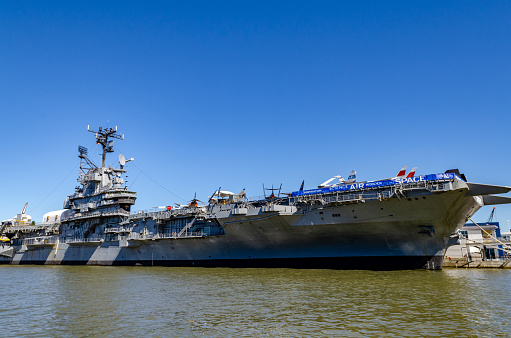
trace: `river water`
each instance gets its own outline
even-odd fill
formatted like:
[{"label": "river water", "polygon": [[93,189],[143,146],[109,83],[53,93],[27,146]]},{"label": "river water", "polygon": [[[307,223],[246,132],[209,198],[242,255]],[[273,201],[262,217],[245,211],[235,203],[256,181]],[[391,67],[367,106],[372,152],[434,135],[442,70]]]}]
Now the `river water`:
[{"label": "river water", "polygon": [[510,316],[511,304],[511,270],[445,269],[441,271],[348,271],[326,270],[200,268],[59,266],[0,266],[3,305],[0,309],[2,328],[0,336],[102,337],[106,336],[191,337],[199,336],[222,337],[315,337],[448,336],[511,336]]}]

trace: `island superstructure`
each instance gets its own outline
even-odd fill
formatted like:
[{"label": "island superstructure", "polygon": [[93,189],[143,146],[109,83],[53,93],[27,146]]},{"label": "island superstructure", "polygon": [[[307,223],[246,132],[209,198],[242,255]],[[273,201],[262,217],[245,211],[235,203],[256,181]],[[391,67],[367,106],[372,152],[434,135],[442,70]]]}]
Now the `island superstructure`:
[{"label": "island superstructure", "polygon": [[444,250],[457,240],[455,233],[482,205],[510,203],[511,198],[497,195],[511,191],[510,187],[469,183],[456,169],[438,174],[414,176],[415,169],[407,176],[400,174],[396,177],[378,181],[356,182],[354,170],[347,181],[340,179],[338,184],[330,184],[332,179],[320,185],[317,189],[296,191],[288,194],[272,194],[265,198],[252,200],[247,198],[244,189],[237,194],[218,189],[204,206],[195,198],[185,206],[150,212],[131,212],[138,195],[126,186],[123,177],[127,161],[121,153],[119,157],[119,169],[104,165],[107,154],[114,151],[113,139],[124,139],[114,128],[100,128],[93,132],[102,148],[102,165],[96,165],[88,156],[86,147],[79,147],[80,168],[79,185],[64,201],[63,209],[46,213],[41,223],[3,221],[0,230],[0,235],[7,240],[0,242],[0,263],[27,264],[151,265],[177,266],[280,267],[313,268],[402,269],[424,268],[441,269]]}]

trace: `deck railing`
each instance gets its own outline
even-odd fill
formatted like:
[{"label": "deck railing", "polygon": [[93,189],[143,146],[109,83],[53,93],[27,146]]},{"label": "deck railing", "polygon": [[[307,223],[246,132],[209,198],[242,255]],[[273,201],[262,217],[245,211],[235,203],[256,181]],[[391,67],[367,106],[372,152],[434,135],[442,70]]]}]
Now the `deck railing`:
[{"label": "deck railing", "polygon": [[448,190],[450,187],[449,182],[436,182],[420,181],[418,182],[414,182],[402,184],[390,187],[384,189],[380,188],[372,188],[364,190],[354,191],[321,193],[315,194],[295,196],[290,198],[292,202],[305,202],[318,201],[324,204],[331,203],[363,202],[367,200],[380,200],[389,198],[395,195],[402,197],[402,193],[406,191],[417,190],[427,190],[432,192]]},{"label": "deck railing", "polygon": [[85,243],[96,242],[100,242],[104,240],[102,239],[97,237],[95,238],[85,238],[78,237],[74,238],[71,238],[65,239],[64,243],[68,244],[77,243]]},{"label": "deck railing", "polygon": [[23,240],[22,243],[24,245],[50,245],[54,244],[58,241],[58,237],[35,237],[33,238],[28,238]]}]

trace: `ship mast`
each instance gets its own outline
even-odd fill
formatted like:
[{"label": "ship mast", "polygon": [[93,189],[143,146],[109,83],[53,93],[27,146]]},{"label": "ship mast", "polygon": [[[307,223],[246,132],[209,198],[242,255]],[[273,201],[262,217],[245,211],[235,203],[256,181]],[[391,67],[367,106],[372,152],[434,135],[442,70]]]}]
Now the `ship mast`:
[{"label": "ship mast", "polygon": [[114,130],[114,128],[108,127],[104,129],[100,126],[98,131],[90,130],[88,125],[88,131],[96,134],[96,143],[101,145],[103,149],[102,156],[102,163],[101,167],[104,168],[105,164],[106,154],[113,151],[113,140],[109,140],[109,138],[113,138],[122,140],[124,139],[124,135],[117,134],[117,125]]}]

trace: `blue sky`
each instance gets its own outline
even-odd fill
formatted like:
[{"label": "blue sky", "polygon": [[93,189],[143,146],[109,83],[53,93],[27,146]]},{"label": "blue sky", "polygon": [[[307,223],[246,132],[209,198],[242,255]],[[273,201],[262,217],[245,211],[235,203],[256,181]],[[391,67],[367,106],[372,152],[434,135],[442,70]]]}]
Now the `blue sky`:
[{"label": "blue sky", "polygon": [[[0,126],[2,133],[0,180],[0,219],[12,218],[28,200],[28,211],[37,222],[45,212],[60,209],[66,196],[74,191],[78,169],[77,145],[89,147],[91,157],[100,162],[93,135],[86,131],[87,126],[117,125],[126,140],[116,142],[116,148],[136,160],[128,165],[128,184],[138,193],[137,210],[186,201],[195,194],[204,201],[218,187],[236,192],[246,187],[248,196],[262,195],[262,185],[283,185],[284,192],[296,190],[304,178],[307,188],[313,188],[330,177],[356,169],[359,180],[372,180],[394,176],[402,165],[419,166],[417,174],[430,174],[457,167],[473,182],[510,185],[508,148],[511,100],[511,2],[317,1],[313,2],[237,1],[0,1]],[[496,217],[506,229],[511,207],[497,205]],[[485,207],[474,218],[485,221],[492,209]],[[108,157],[108,163],[115,163],[118,153]]]}]

